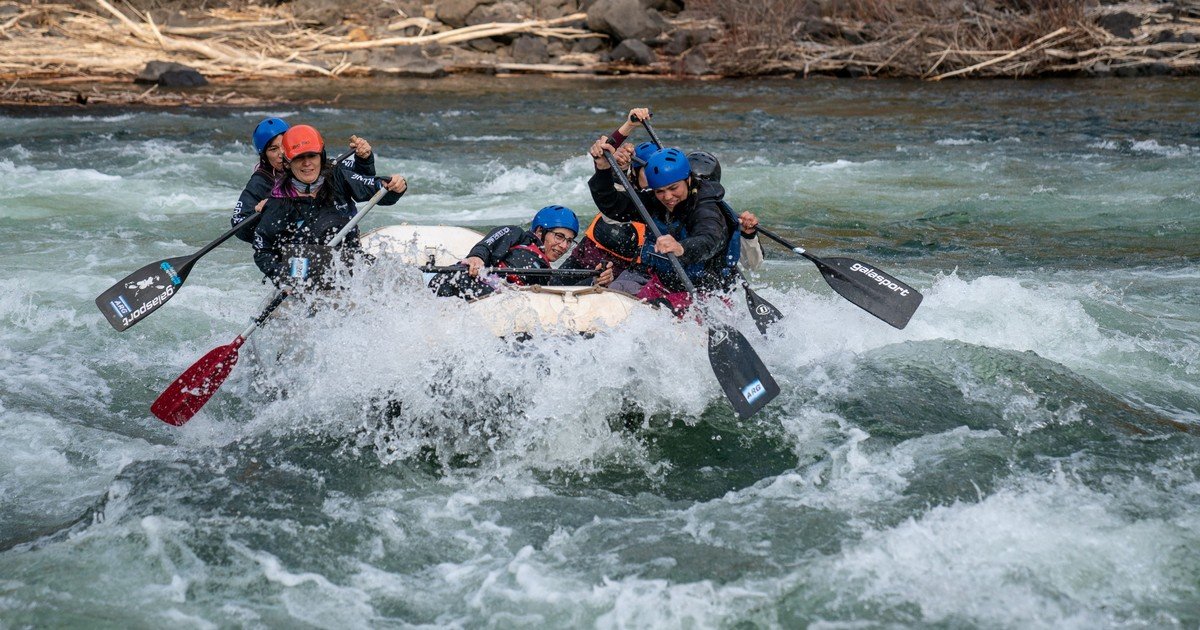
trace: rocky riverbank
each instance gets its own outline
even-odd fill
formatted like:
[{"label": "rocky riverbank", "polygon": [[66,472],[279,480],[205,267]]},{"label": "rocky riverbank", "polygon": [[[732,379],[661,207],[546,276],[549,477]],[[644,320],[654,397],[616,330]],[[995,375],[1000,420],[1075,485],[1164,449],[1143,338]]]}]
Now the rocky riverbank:
[{"label": "rocky riverbank", "polygon": [[348,77],[387,75],[431,78],[463,73],[537,73],[564,76],[660,76],[697,79],[742,76],[904,77],[931,80],[972,77],[1195,75],[1200,69],[1200,0],[1164,2],[1090,2],[1082,0],[764,0],[448,0],[430,3],[419,0],[293,0],[285,2],[168,0],[78,0],[70,3],[0,2],[0,103],[80,106],[102,104],[189,105],[251,105],[273,99],[244,89],[248,82],[307,76]]}]

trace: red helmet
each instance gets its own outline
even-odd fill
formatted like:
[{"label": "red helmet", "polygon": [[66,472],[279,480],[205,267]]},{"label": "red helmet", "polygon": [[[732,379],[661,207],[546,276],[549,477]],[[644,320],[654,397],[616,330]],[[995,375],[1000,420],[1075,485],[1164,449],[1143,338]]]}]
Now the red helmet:
[{"label": "red helmet", "polygon": [[314,153],[321,154],[324,150],[324,143],[322,137],[316,129],[307,125],[295,125],[283,133],[282,146],[285,159],[290,161],[303,154]]}]

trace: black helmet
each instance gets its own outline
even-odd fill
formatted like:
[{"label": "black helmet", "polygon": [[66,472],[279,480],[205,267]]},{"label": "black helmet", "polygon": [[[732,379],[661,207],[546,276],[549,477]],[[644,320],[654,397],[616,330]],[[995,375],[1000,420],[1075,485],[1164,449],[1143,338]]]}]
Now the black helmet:
[{"label": "black helmet", "polygon": [[687,155],[687,159],[689,163],[692,176],[696,178],[719,183],[721,179],[721,168],[718,160],[714,155],[706,151],[695,151]]}]

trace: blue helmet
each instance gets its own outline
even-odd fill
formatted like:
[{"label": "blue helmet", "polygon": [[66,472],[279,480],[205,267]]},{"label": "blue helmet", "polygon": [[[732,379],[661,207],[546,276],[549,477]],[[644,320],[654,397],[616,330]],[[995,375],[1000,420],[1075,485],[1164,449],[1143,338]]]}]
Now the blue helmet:
[{"label": "blue helmet", "polygon": [[287,122],[279,118],[268,118],[261,121],[255,128],[252,135],[252,140],[256,150],[260,155],[266,149],[268,144],[277,136],[287,131],[290,127]]},{"label": "blue helmet", "polygon": [[634,160],[636,167],[644,167],[651,155],[658,151],[658,147],[655,143],[647,141],[637,145],[635,149]]},{"label": "blue helmet", "polygon": [[677,148],[664,148],[651,155],[646,164],[645,171],[648,186],[653,189],[663,188],[679,181],[687,179],[691,173],[690,165],[684,153]]},{"label": "blue helmet", "polygon": [[569,208],[558,205],[550,205],[539,210],[535,215],[531,223],[531,228],[535,230],[539,228],[546,230],[557,228],[567,228],[577,235],[579,231],[579,223],[576,214]]}]

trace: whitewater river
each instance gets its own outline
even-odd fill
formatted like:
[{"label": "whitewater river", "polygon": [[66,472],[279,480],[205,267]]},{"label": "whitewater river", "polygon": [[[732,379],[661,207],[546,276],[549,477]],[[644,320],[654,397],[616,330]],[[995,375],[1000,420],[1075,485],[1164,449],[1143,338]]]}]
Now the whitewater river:
[{"label": "whitewater river", "polygon": [[[942,83],[864,81],[660,82],[473,78],[419,81],[319,83],[305,89],[341,95],[332,106],[299,104],[248,110],[0,111],[0,627],[518,627],[563,628],[1187,627],[1200,625],[1200,152],[1196,80]],[[734,310],[715,312],[744,333],[782,387],[782,395],[750,420],[736,420],[711,372],[700,326],[647,309],[618,330],[583,339],[498,340],[461,302],[434,300],[412,269],[384,263],[353,280],[352,309],[285,315],[256,334],[214,400],[183,428],[165,425],[147,411],[158,393],[209,349],[233,341],[268,294],[245,243],[233,240],[201,260],[171,303],[123,334],[110,329],[92,300],[125,274],[158,259],[190,254],[220,234],[254,163],[249,131],[265,115],[316,125],[339,150],[352,132],[374,143],[380,172],[405,174],[411,190],[397,205],[373,210],[363,228],[403,223],[488,227],[526,221],[541,205],[564,203],[590,219],[588,144],[636,105],[653,107],[657,132],[669,144],[711,150],[722,160],[729,201],[812,252],[865,260],[918,288],[926,298],[905,330],[892,329],[831,291],[813,264],[771,243],[752,284],[787,317],[763,337],[736,296]],[[268,371],[265,356],[282,352],[283,364]]]}]

